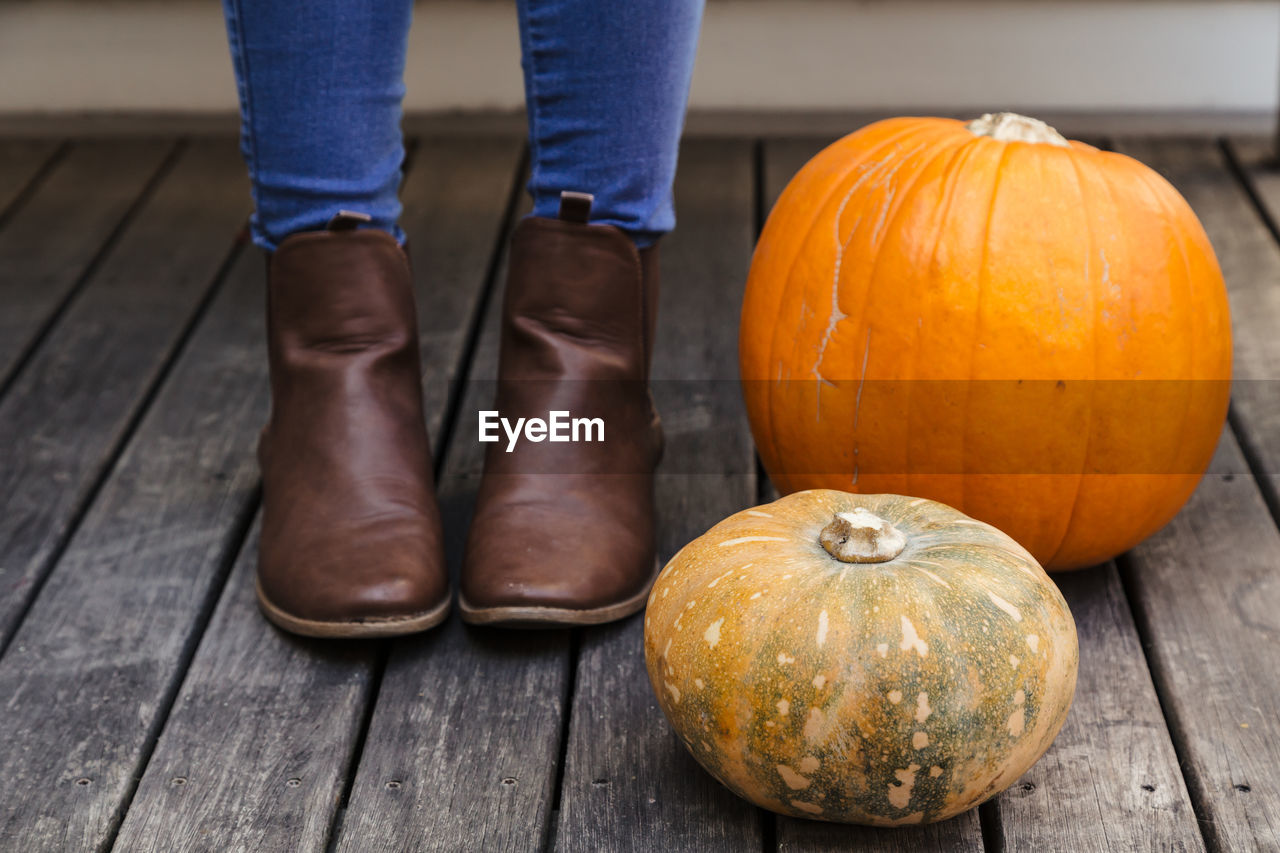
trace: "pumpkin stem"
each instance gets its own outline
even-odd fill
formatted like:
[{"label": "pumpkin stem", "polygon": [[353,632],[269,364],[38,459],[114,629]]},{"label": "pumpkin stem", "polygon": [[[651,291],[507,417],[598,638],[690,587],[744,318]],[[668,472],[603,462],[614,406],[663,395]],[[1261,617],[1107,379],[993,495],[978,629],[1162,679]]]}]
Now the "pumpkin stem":
[{"label": "pumpkin stem", "polygon": [[905,548],[906,538],[904,534],[888,522],[862,507],[857,507],[851,512],[836,512],[831,522],[821,530],[820,542],[830,555],[841,562],[852,563],[876,563],[889,561],[897,557]]},{"label": "pumpkin stem", "polygon": [[977,136],[985,136],[1002,141],[1015,141],[1048,144],[1061,147],[1070,147],[1069,141],[1048,124],[1040,120],[1009,112],[987,113],[969,122],[965,127]]}]

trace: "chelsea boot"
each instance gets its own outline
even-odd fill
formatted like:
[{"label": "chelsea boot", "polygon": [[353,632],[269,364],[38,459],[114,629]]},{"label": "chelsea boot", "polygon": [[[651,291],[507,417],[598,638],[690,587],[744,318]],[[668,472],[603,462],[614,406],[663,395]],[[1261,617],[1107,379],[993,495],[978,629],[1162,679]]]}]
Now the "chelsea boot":
[{"label": "chelsea boot", "polygon": [[638,250],[628,235],[614,226],[587,225],[591,196],[568,192],[562,196],[560,218],[524,218],[514,233],[502,317],[499,376],[495,410],[508,424],[523,421],[523,436],[512,442],[506,434],[489,444],[462,571],[460,609],[465,622],[512,626],[548,626],[602,623],[641,610],[656,575],[653,473],[662,451],[662,429],[648,387],[658,289],[657,248]]},{"label": "chelsea boot", "polygon": [[415,307],[408,256],[389,233],[373,229],[354,230],[360,215],[342,213],[323,231],[301,232],[284,239],[268,260],[268,341],[272,410],[258,446],[263,480],[263,514],[259,553],[257,595],[265,615],[279,627],[297,634],[324,637],[392,636],[423,630],[444,620],[451,602],[441,545],[441,525],[433,487],[429,443],[424,422]]}]

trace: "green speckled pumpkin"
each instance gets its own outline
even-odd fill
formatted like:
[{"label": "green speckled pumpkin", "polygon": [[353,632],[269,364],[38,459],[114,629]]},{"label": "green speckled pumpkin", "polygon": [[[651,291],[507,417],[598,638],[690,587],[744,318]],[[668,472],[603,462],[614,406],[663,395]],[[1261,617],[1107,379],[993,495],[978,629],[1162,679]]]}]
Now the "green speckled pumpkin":
[{"label": "green speckled pumpkin", "polygon": [[877,825],[939,821],[969,809],[1008,787],[1044,753],[1064,722],[1076,684],[1078,652],[1074,621],[1057,588],[1027,551],[998,530],[939,503],[917,498],[810,490],[729,517],[681,550],[664,569],[651,594],[645,620],[645,660],[659,703],[681,739],[705,768],[741,797],[784,815]]}]

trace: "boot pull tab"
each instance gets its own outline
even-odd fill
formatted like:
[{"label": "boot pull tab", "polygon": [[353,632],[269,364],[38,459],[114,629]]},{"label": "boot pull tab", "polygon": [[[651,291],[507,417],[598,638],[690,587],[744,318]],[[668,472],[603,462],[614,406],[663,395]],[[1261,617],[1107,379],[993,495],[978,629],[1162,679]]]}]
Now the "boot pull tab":
[{"label": "boot pull tab", "polygon": [[587,225],[594,199],[593,194],[580,192],[562,191],[560,198],[559,215],[559,220]]},{"label": "boot pull tab", "polygon": [[360,225],[371,223],[372,217],[367,213],[345,210],[339,210],[327,223],[326,230],[333,231],[349,231],[356,230]]}]

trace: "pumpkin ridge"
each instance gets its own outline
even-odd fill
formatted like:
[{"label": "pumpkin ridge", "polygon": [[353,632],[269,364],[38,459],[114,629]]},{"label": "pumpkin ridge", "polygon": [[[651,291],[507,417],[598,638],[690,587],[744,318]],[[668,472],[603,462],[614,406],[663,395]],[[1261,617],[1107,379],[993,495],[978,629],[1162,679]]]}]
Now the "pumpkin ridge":
[{"label": "pumpkin ridge", "polygon": [[[892,187],[883,202],[880,221],[873,230],[870,248],[871,261],[866,273],[866,285],[863,289],[860,312],[842,312],[843,318],[864,318],[871,288],[874,284],[878,267],[882,257],[882,240],[887,228],[893,225],[897,217],[906,206],[905,202],[921,178],[932,164],[954,149],[946,148],[932,154],[922,164],[914,162],[916,158],[927,146],[927,141],[900,156],[899,161],[890,172],[877,178],[888,183],[899,171],[909,166],[915,167],[900,195]],[[835,326],[831,323],[818,348],[820,352],[812,372],[818,382],[827,381],[818,371]],[[833,307],[833,316],[838,307],[835,300],[841,290],[840,286],[845,268],[838,262],[832,287]],[[847,252],[861,225],[860,219],[850,229],[847,238],[842,242],[841,255]],[[848,201],[862,187],[858,186],[853,188],[842,204],[833,224],[837,239],[841,216]],[[870,322],[865,324],[870,332]]]},{"label": "pumpkin ridge", "polygon": [[[941,136],[941,129],[936,124],[916,125],[907,124],[904,130],[877,142],[874,146],[858,152],[856,161],[838,182],[833,182],[831,191],[825,196],[820,206],[815,206],[816,213],[797,241],[797,245],[802,246],[810,242],[836,193],[850,189],[844,186],[844,181],[861,165],[895,145],[900,145],[915,136],[928,132]],[[794,297],[794,291],[798,285],[794,270],[802,254],[794,250],[783,279],[781,304]],[[779,339],[785,336],[784,324],[776,323],[769,339],[768,364],[776,363],[776,354]],[[776,398],[778,389],[769,384],[766,388],[765,418],[771,426],[774,421],[774,409],[780,404]],[[778,447],[779,433],[771,427],[768,432],[770,439],[771,461],[776,464],[783,456]],[[878,163],[856,179],[854,184],[859,184],[869,178],[882,164]],[[799,344],[799,336],[792,334],[791,338],[792,346],[792,361],[795,362],[795,349]],[[786,479],[787,483],[779,483],[789,491],[790,472],[781,472],[779,479]],[[841,139],[846,141],[861,131],[857,131]],[[760,242],[764,242],[766,234],[762,233]],[[781,195],[775,207],[782,203]],[[875,127],[879,122],[867,127]]]},{"label": "pumpkin ridge", "polygon": [[[838,247],[831,283],[831,310],[828,315],[827,326],[817,346],[817,355],[810,372],[817,384],[814,390],[819,420],[821,416],[821,400],[822,384],[835,384],[822,375],[819,369],[825,357],[827,348],[840,321],[860,315],[844,312],[838,304],[845,273],[844,258],[858,233],[863,221],[861,217],[855,220],[844,240],[840,236],[840,228],[847,205],[862,189],[865,182],[874,178],[873,192],[876,184],[890,184],[900,170],[913,162],[917,154],[926,149],[928,144],[927,140],[896,157],[894,163],[882,174],[877,171],[882,164],[868,171],[852,186],[842,200],[832,220],[832,235]],[[880,216],[887,216],[887,207],[893,203],[895,191],[891,185]],[[793,337],[793,355],[799,343],[798,337]],[[869,355],[870,330],[868,326],[866,351]],[[876,254],[873,247],[872,264],[874,270]],[[865,310],[865,295],[862,303]],[[864,374],[866,366],[864,357]]]},{"label": "pumpkin ridge", "polygon": [[[1096,279],[1092,272],[1092,258],[1097,243],[1093,227],[1092,217],[1087,214],[1091,207],[1077,157],[1067,156],[1067,160],[1073,169],[1080,198],[1080,207],[1087,212],[1083,218],[1088,241],[1085,257],[1085,267],[1093,312],[1091,334],[1093,365],[1093,381],[1098,380],[1098,333],[1100,325],[1100,296]],[[1089,429],[1085,435],[1085,442],[1081,458],[1081,470],[1075,477],[1075,487],[1065,525],[1057,542],[1052,549],[1050,561],[1057,559],[1067,541],[1072,537],[1076,516],[1080,506],[1080,497],[1084,478],[1090,462],[1096,428],[1092,417],[1095,407],[1095,387],[1091,382],[1089,386]]]},{"label": "pumpkin ridge", "polygon": [[[967,153],[975,149],[962,145],[955,148],[949,161],[942,170],[941,183],[941,194],[942,198],[936,218],[937,226],[934,233],[927,269],[929,278],[924,284],[925,289],[931,288],[935,283],[933,276],[945,232],[945,228],[955,196],[955,188],[960,172],[956,162],[968,157]],[[913,444],[911,439],[912,403],[912,392],[920,356],[921,338],[920,327],[917,325],[904,377],[905,397],[903,408],[905,412],[905,426],[903,432],[904,463],[903,492],[912,493],[911,482],[912,476],[911,455]],[[921,294],[916,294],[917,302]]]},{"label": "pumpkin ridge", "polygon": [[[1182,261],[1183,281],[1183,291],[1190,295],[1192,289],[1193,275],[1183,236],[1177,229],[1172,226],[1173,216],[1166,199],[1167,193],[1158,191],[1165,187],[1153,187],[1150,178],[1140,172],[1160,209],[1165,230],[1172,233]],[[1196,319],[1192,311],[1185,313],[1186,334],[1184,339],[1187,341],[1188,361],[1193,372],[1196,365]],[[1179,445],[1184,444],[1190,420],[1191,399],[1193,395],[1188,393],[1183,409],[1179,430],[1180,436]],[[1166,523],[1169,519],[1148,519],[1145,526],[1151,531]]]},{"label": "pumpkin ridge", "polygon": [[[1182,260],[1184,291],[1190,295],[1194,278],[1184,240],[1184,236],[1172,224],[1175,218],[1168,202],[1168,190],[1173,188],[1161,177],[1161,183],[1154,183],[1151,176],[1160,177],[1157,173],[1150,173],[1137,170],[1145,185],[1161,211],[1163,223],[1166,231],[1172,233]],[[1187,330],[1184,338],[1187,342],[1188,356],[1187,360],[1194,372],[1196,364],[1196,319],[1193,312],[1189,311],[1184,313]],[[1191,393],[1183,409],[1183,415],[1180,426],[1180,437],[1185,438],[1190,419]],[[1157,529],[1170,519],[1165,518],[1147,522],[1148,529]],[[1184,443],[1181,439],[1179,445]]]},{"label": "pumpkin ridge", "polygon": [[[823,216],[829,203],[852,173],[872,156],[918,132],[919,128],[903,122],[904,126],[902,130],[881,140],[874,146],[858,154],[857,160],[851,163],[838,180],[831,181],[827,192],[820,204],[812,206],[813,214],[801,232],[800,243],[805,242]],[[764,416],[770,427],[767,434],[773,437],[771,444],[773,459],[779,459],[776,431],[772,430],[774,401],[773,378],[767,375],[766,369],[766,376],[753,378],[766,381]],[[781,278],[782,284],[778,289],[778,306],[785,304],[788,299],[794,299],[794,270],[801,253],[793,253]],[[770,334],[765,366],[776,363],[775,355],[779,338],[782,334],[782,324],[778,323]],[[780,207],[797,178],[793,177],[775,203],[774,207]],[[757,249],[771,237],[767,220],[757,242]],[[777,317],[780,309],[776,306],[766,316]],[[837,143],[851,139],[852,132]],[[883,122],[877,122],[866,127],[870,128]],[[744,299],[744,315],[748,314]],[[885,124],[894,120],[885,120]]]},{"label": "pumpkin ridge", "polygon": [[[911,208],[910,202],[921,181],[930,174],[930,170],[945,157],[953,161],[966,146],[963,140],[956,145],[945,139],[937,151],[926,157],[923,162],[916,164],[905,158],[902,166],[915,165],[914,172],[896,198],[892,194],[884,203],[892,208],[882,215],[887,221],[876,229],[880,235],[877,239],[874,232],[870,252],[870,264],[865,275],[865,282],[856,311],[844,316],[858,318],[867,331],[865,354],[859,383],[865,383],[870,366],[869,358],[872,332],[872,318],[868,316],[882,263],[886,254],[884,241],[903,212]],[[860,407],[855,408],[855,419],[851,429],[853,471],[851,488],[858,491],[858,441],[857,426]],[[833,284],[833,296],[842,290],[838,281]],[[850,243],[856,231],[856,227],[850,231]],[[826,353],[823,345],[819,362]],[[905,381],[909,393],[910,378]],[[815,389],[820,398],[821,388]],[[947,173],[944,167],[941,178]]]},{"label": "pumpkin ridge", "polygon": [[[984,233],[976,293],[972,311],[974,319],[973,324],[975,332],[970,348],[964,396],[963,417],[959,430],[962,471],[969,470],[968,458],[971,400],[977,349],[981,334],[983,296],[988,283],[988,266],[990,262],[990,248],[991,227],[1003,173],[1003,169],[1010,146],[1003,144],[994,172],[991,193],[984,220]],[[966,508],[972,506],[969,496],[969,478],[962,476],[960,482],[961,507]],[[974,146],[983,144],[980,138],[975,137]]]}]

